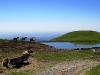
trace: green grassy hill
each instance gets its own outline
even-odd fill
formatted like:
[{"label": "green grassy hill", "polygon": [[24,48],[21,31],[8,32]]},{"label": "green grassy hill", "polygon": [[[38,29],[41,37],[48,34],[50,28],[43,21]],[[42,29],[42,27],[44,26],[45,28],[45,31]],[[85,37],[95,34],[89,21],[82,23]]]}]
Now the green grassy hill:
[{"label": "green grassy hill", "polygon": [[67,33],[59,37],[55,38],[52,40],[50,41],[57,41],[60,42],[58,41],[64,42],[62,41],[75,42],[100,42],[100,33],[96,31],[92,31],[88,30],[89,31],[82,30],[84,31],[75,31]]}]

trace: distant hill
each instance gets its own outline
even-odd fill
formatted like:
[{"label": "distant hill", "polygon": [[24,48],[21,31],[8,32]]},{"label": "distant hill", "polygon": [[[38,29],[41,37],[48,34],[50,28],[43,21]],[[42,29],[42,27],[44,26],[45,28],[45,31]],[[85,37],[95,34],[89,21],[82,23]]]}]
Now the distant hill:
[{"label": "distant hill", "polygon": [[83,30],[79,31],[76,31],[70,32],[58,37],[51,40],[52,41],[56,41],[60,42],[58,41],[63,42],[65,41],[70,42],[100,42],[100,33],[96,31],[92,31],[88,30],[87,31]]}]

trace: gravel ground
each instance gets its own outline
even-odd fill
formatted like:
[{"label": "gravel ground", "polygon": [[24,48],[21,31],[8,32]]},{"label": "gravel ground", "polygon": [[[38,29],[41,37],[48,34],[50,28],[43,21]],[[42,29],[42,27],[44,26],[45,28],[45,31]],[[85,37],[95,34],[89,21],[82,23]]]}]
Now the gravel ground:
[{"label": "gravel ground", "polygon": [[75,61],[63,62],[58,64],[45,71],[40,74],[41,75],[85,75],[86,71],[95,66],[99,65],[100,63],[100,62],[91,60],[77,60],[79,61]]}]

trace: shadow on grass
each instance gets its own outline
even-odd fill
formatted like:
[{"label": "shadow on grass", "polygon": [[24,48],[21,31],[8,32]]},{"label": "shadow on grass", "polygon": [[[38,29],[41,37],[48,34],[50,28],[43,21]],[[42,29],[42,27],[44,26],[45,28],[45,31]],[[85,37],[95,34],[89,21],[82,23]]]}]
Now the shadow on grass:
[{"label": "shadow on grass", "polygon": [[18,69],[21,68],[22,66],[26,66],[30,64],[29,62],[24,62],[17,64],[13,67]]}]

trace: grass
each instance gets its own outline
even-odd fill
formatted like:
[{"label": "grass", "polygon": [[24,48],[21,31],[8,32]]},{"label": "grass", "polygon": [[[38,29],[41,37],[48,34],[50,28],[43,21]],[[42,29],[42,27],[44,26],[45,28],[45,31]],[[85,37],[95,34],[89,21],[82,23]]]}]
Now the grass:
[{"label": "grass", "polygon": [[51,52],[38,52],[33,56],[39,60],[47,60],[50,61],[48,60],[52,61],[56,61],[54,60],[59,61],[72,60],[86,59],[89,59],[99,57],[99,55],[95,55],[92,50],[84,50],[80,51],[65,51]]},{"label": "grass", "polygon": [[3,56],[10,55],[22,54],[22,52],[16,52],[12,51],[14,52],[11,51],[7,52],[9,51],[5,52],[2,52],[4,51],[0,50],[0,55],[5,55]]},{"label": "grass", "polygon": [[86,75],[100,75],[100,65],[95,67],[94,67],[89,71],[87,71]]},{"label": "grass", "polygon": [[[38,61],[46,63],[45,64],[40,66],[36,68],[37,67],[33,67],[33,68],[26,71],[27,70],[22,70],[18,71],[14,70],[12,71],[10,70],[7,74],[7,72],[3,74],[8,75],[37,75],[38,73],[43,71],[47,69],[48,68],[49,68],[57,63],[62,62],[68,60],[66,61],[78,60],[82,60],[89,59],[94,60],[96,58],[100,58],[100,55],[98,55],[94,54],[92,50],[83,50],[81,51],[65,51],[49,52],[40,52],[40,51],[35,53],[35,55],[32,55],[32,57],[37,59]],[[55,41],[64,41],[79,42],[77,41],[84,42],[90,42],[88,43],[95,42],[100,42],[100,33],[93,31],[74,31],[76,32],[71,32],[55,39],[52,40]],[[87,71],[86,75],[100,75],[100,65],[95,67],[94,67],[89,71]],[[9,55],[14,55],[21,54],[21,52],[3,52],[1,49],[0,51],[0,55],[4,56]],[[8,42],[6,39],[4,40],[1,39],[0,41],[3,42]]]},{"label": "grass", "polygon": [[26,71],[27,70],[22,70],[18,71],[14,70],[16,71],[10,71],[7,73],[4,74],[7,75],[37,75],[38,73],[43,71],[53,66],[58,63],[65,61],[80,60],[89,59],[93,59],[99,57],[100,57],[99,55],[94,54],[92,50],[84,50],[80,51],[65,51],[51,52],[40,52],[40,51],[35,53],[35,56],[33,53],[32,58],[35,58],[39,61],[44,63],[44,65],[41,65],[37,67],[33,67],[33,68]]},{"label": "grass", "polygon": [[8,42],[10,40],[4,39],[0,39],[0,42]]},{"label": "grass", "polygon": [[59,41],[64,42],[62,41],[73,42],[89,42],[89,43],[93,42],[97,42],[98,43],[99,42],[100,44],[100,33],[95,31],[72,31],[74,32],[70,32],[56,38],[50,41]]},{"label": "grass", "polygon": [[[25,72],[22,71],[19,71],[19,72],[11,72],[10,74],[7,74],[7,75],[27,75]],[[5,74],[6,75],[6,74]],[[29,74],[28,75],[29,75]]]}]

